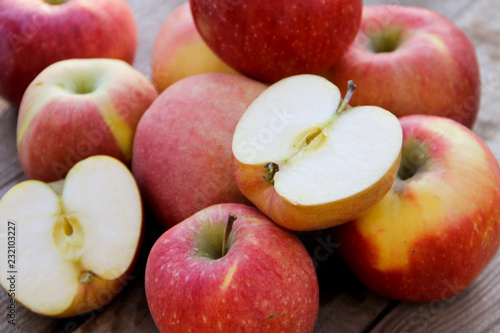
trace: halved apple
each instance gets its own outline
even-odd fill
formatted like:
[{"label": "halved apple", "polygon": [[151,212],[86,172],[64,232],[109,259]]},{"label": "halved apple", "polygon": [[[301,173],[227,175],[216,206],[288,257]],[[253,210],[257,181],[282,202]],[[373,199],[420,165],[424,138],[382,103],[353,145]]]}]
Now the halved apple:
[{"label": "halved apple", "polygon": [[235,181],[242,193],[262,211],[279,225],[294,230],[311,230],[327,228],[344,223],[358,216],[381,199],[389,190],[395,179],[399,167],[402,142],[402,130],[398,119],[388,111],[375,106],[346,107],[355,87],[351,81],[348,94],[343,102],[338,88],[325,79],[314,75],[297,75],[282,80],[267,88],[247,109],[238,123],[234,134],[232,146]]},{"label": "halved apple", "polygon": [[[0,201],[0,257],[0,283],[11,295],[11,281],[15,280],[15,292],[12,296],[30,310],[45,316],[68,317],[84,313],[105,306],[126,284],[135,262],[142,235],[143,214],[140,194],[132,174],[120,161],[108,156],[93,156],[78,163],[70,170],[65,180],[49,184],[32,180],[22,182],[10,189]],[[7,257],[7,245],[13,245],[15,257]]]}]

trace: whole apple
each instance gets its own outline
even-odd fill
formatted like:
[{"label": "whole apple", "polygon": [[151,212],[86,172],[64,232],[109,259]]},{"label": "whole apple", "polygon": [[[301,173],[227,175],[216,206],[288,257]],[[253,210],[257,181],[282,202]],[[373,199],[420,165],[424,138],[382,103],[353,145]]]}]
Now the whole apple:
[{"label": "whole apple", "polygon": [[449,117],[472,129],[479,109],[481,81],[479,67],[474,47],[466,35],[449,19],[431,10],[422,8],[391,5],[364,6],[360,29],[354,42],[338,63],[322,74],[345,91],[344,84],[345,80],[353,80],[358,85],[359,91],[351,100],[351,105],[375,105],[385,108],[399,117],[412,114],[424,114]]},{"label": "whole apple", "polygon": [[5,250],[0,257],[0,262],[6,269],[0,270],[0,283],[10,296],[28,309],[41,315],[53,317],[71,317],[101,308],[112,300],[128,283],[137,259],[142,238],[143,220],[141,197],[135,181],[129,169],[119,161],[109,156],[92,156],[76,164],[68,174],[66,179],[49,184],[32,180],[21,182],[10,189],[0,201],[0,219],[5,222],[0,224],[0,244]]},{"label": "whole apple", "polygon": [[160,92],[172,84],[186,77],[198,74],[207,73],[226,73],[237,74],[237,72],[226,64],[208,47],[199,34],[194,23],[188,2],[179,7],[166,18],[157,34],[153,47],[152,56],[152,78],[156,88]]},{"label": "whole apple", "polygon": [[454,296],[463,291],[473,283],[496,254],[500,246],[500,168],[497,160],[484,142],[466,127],[448,118],[424,115],[413,115],[400,118],[404,136],[402,161],[397,178],[390,192],[377,204],[362,216],[354,221],[333,229],[336,241],[340,244],[339,251],[360,281],[377,294],[402,301],[422,302],[443,300]]},{"label": "whole apple", "polygon": [[157,96],[154,86],[145,76],[124,61],[113,59],[69,59],[52,64],[40,73],[30,85],[23,97],[19,112],[17,128],[17,146],[20,163],[28,178],[48,182],[62,179],[73,165],[88,156],[101,154],[113,156],[130,166],[132,155],[132,145],[136,127],[141,117]]},{"label": "whole apple", "polygon": [[209,73],[192,76],[179,81],[168,88],[158,97],[144,115],[138,125],[133,148],[132,168],[146,203],[161,224],[167,228],[172,226],[202,209],[211,205],[225,202],[242,203],[249,203],[247,199],[241,194],[233,180],[231,164],[231,142],[236,124],[246,108],[267,86],[239,75],[216,73]]},{"label": "whole apple", "polygon": [[359,28],[362,8],[362,0],[277,0],[273,1],[263,0],[242,1],[190,0],[191,7],[195,23],[201,35],[210,48],[228,64],[239,72],[263,82],[273,82],[295,74],[312,73],[327,69],[339,60],[353,41]]},{"label": "whole apple", "polygon": [[310,257],[301,242],[290,232],[276,225],[255,208],[240,204],[221,204],[204,209],[164,233],[155,243],[148,257],[145,276],[145,291],[151,314],[159,330],[167,333],[182,332],[312,332],[318,312],[319,291],[316,273]]},{"label": "whole apple", "polygon": [[13,0],[0,2],[0,60],[0,95],[15,107],[19,106],[25,90],[35,77],[45,68],[51,64],[60,60],[72,58],[113,58],[120,59],[132,64],[135,55],[137,44],[137,34],[134,18],[128,3],[124,0]]}]

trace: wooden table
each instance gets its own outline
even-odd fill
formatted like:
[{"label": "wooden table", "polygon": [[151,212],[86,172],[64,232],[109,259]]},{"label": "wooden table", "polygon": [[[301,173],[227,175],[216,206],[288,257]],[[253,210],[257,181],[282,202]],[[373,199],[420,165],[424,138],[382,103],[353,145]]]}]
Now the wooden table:
[{"label": "wooden table", "polygon": [[[334,252],[327,261],[321,263],[318,272],[321,290],[321,304],[315,332],[500,332],[500,252],[488,268],[468,290],[453,299],[425,304],[410,304],[393,301],[376,296],[359,284]],[[500,161],[500,2],[493,0],[458,0],[450,1],[414,0],[397,0],[390,3],[427,7],[446,15],[465,31],[475,45],[481,66],[483,87],[481,110],[474,130],[489,146]],[[7,322],[7,317],[2,315],[0,321],[0,332],[158,332],[149,313],[144,293],[143,278],[145,261],[151,245],[158,236],[158,231],[149,226],[140,262],[125,290],[107,307],[78,317],[61,320],[45,318],[34,314],[19,306],[17,310],[17,324],[14,330]],[[185,0],[129,0],[135,14],[139,32],[139,47],[134,67],[150,76],[150,56],[154,39],[161,24],[168,14]],[[17,183],[25,179],[16,155],[15,134],[17,111],[0,99],[0,196]],[[0,290],[0,307],[5,310],[8,303],[7,292]],[[365,0],[365,4],[383,3],[379,0]],[[313,245],[315,241],[321,246],[319,239],[312,239]]]}]

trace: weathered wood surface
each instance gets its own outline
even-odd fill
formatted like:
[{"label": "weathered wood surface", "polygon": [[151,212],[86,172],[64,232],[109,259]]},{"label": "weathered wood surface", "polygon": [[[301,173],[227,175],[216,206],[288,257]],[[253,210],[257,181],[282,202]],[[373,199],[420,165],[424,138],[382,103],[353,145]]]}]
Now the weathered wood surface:
[{"label": "weathered wood surface", "polygon": [[[500,332],[500,252],[482,275],[467,291],[452,299],[439,302],[420,304],[400,303],[376,296],[359,284],[334,251],[326,261],[319,262],[318,272],[321,289],[321,306],[315,332]],[[485,140],[500,161],[500,3],[495,0],[466,0],[444,1],[420,0],[396,0],[387,3],[427,7],[442,13],[457,23],[471,39],[476,48],[481,67],[483,87],[481,109],[474,131]],[[17,306],[17,325],[12,327],[3,314],[0,320],[0,332],[137,332],[157,332],[156,328],[148,310],[144,294],[144,264],[150,247],[159,233],[150,227],[141,254],[140,263],[124,291],[108,306],[92,313],[69,319],[53,319],[41,317]],[[134,11],[139,33],[139,47],[134,66],[149,77],[151,49],[158,30],[165,17],[184,0],[128,0]],[[0,99],[0,196],[17,183],[25,179],[17,158],[15,142],[15,131],[17,112]],[[5,309],[8,303],[7,293],[0,290],[0,307]],[[322,246],[321,238],[313,238],[310,242],[311,247]],[[365,0],[365,5],[385,2],[378,0]]]}]

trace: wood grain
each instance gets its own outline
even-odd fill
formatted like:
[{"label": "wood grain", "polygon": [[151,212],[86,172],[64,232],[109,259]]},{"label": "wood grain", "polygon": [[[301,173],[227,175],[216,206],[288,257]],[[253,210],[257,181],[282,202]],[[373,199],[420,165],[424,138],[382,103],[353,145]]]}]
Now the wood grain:
[{"label": "wood grain", "polygon": [[[318,262],[318,274],[321,290],[321,303],[315,333],[338,332],[500,332],[500,253],[472,287],[453,299],[434,303],[418,304],[400,303],[379,297],[369,292],[356,280],[336,254],[332,251],[326,260],[315,258]],[[426,7],[439,12],[455,21],[471,39],[477,51],[482,73],[483,86],[481,110],[474,130],[489,146],[500,161],[500,114],[497,109],[500,104],[500,4],[494,0],[467,0],[445,1],[419,0],[396,0],[389,3]],[[8,324],[6,320],[0,320],[0,332],[138,332],[153,332],[157,331],[148,309],[144,291],[144,265],[151,246],[160,233],[149,218],[145,241],[140,260],[133,279],[121,294],[109,305],[92,313],[68,319],[52,319],[39,316],[19,306],[17,310],[17,324],[15,328]],[[150,56],[156,34],[166,16],[184,0],[129,0],[138,25],[139,45],[134,66],[150,77]],[[4,101],[0,100],[0,196],[17,183],[25,179],[18,161],[15,142],[16,110],[7,106]],[[315,235],[308,243],[310,252],[313,256],[314,249],[322,244],[320,240],[325,235]],[[0,307],[8,304],[7,292],[0,290]],[[384,2],[380,0],[364,0],[366,5]]]}]

